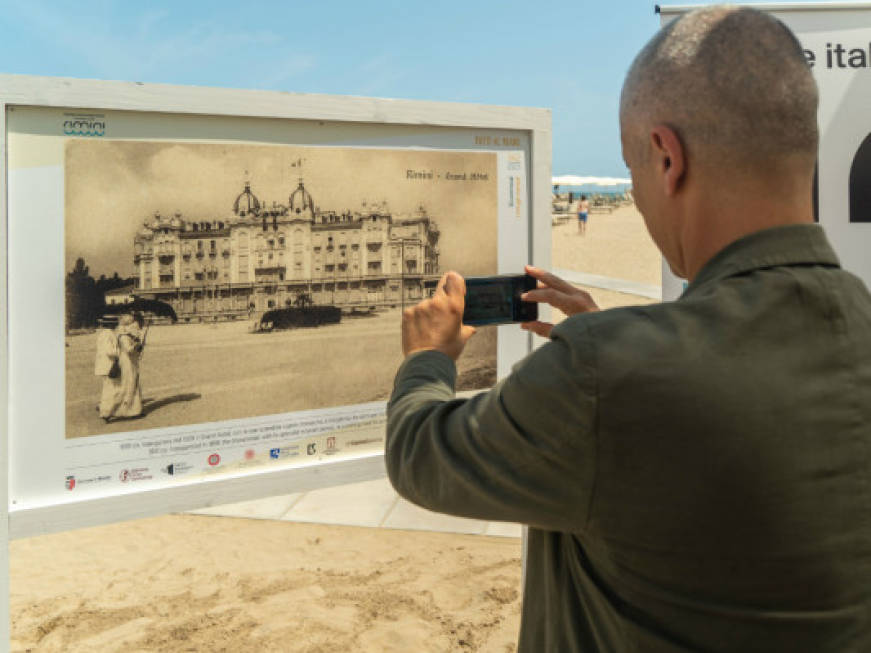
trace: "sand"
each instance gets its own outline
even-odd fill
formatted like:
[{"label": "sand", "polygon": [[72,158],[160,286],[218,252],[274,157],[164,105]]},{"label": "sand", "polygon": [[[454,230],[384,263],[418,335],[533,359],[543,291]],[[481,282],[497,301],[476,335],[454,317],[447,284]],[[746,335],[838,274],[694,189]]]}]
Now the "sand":
[{"label": "sand", "polygon": [[[159,651],[355,653],[468,651],[502,653],[514,651],[520,612],[520,543],[519,539],[265,521],[195,515],[174,515],[20,540],[11,544],[13,650],[48,652]],[[660,259],[635,209],[626,206],[611,214],[592,214],[586,236],[577,236],[575,222],[553,228],[553,266],[658,285]],[[588,287],[601,308],[652,302],[646,298]]]},{"label": "sand", "polygon": [[618,208],[611,213],[594,213],[589,216],[585,235],[578,235],[577,220],[573,218],[553,228],[552,262],[554,268],[563,268],[605,276],[656,285],[661,285],[661,256],[652,241],[640,215],[632,204]]},{"label": "sand", "polygon": [[173,515],[12,542],[12,589],[13,651],[63,651],[67,653],[106,651],[196,651],[317,653],[486,651],[503,653],[514,650],[519,614],[520,548],[519,539],[261,521],[192,515]]},{"label": "sand", "polygon": [[[346,318],[339,324],[303,329],[293,329],[262,333],[249,333],[247,321],[200,324],[155,325],[149,328],[147,344],[139,369],[143,398],[143,415],[137,418],[104,423],[93,407],[99,396],[101,379],[93,375],[96,332],[66,337],[66,437],[71,438],[250,417],[318,408],[387,400],[392,389],[393,379],[402,357],[399,347],[401,311],[397,308],[368,317]],[[496,328],[482,328],[458,367],[458,387],[465,389],[485,388],[493,385],[496,375]]]}]

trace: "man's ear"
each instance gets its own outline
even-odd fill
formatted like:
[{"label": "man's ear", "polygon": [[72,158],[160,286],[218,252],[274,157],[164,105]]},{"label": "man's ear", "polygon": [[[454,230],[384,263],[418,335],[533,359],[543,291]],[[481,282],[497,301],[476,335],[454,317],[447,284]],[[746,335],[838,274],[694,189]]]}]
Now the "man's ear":
[{"label": "man's ear", "polygon": [[658,170],[665,194],[669,196],[675,195],[680,188],[686,172],[686,161],[684,148],[676,132],[671,128],[665,125],[655,125],[650,132],[651,152]]}]

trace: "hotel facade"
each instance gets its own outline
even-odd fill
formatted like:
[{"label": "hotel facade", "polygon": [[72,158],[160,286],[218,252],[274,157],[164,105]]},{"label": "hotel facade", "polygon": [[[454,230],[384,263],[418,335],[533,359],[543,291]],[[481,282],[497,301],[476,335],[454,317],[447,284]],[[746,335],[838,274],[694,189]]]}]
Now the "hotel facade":
[{"label": "hotel facade", "polygon": [[239,318],[274,308],[307,305],[333,305],[347,311],[388,308],[418,301],[431,294],[439,277],[439,230],[422,206],[410,216],[393,216],[384,205],[365,205],[358,211],[321,211],[300,179],[285,205],[274,202],[268,207],[259,200],[247,182],[225,217],[207,221],[188,220],[180,214],[165,216],[155,212],[134,237],[135,295],[171,304],[180,321],[204,321]]}]

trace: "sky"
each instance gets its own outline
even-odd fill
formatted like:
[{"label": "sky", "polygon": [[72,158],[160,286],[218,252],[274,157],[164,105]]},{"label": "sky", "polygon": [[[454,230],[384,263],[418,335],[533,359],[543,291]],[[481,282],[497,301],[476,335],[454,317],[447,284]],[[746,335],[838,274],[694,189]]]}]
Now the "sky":
[{"label": "sky", "polygon": [[553,119],[553,173],[592,176],[628,176],[620,151],[616,111],[622,79],[635,53],[660,25],[652,2],[645,0],[577,0],[562,2],[447,0],[389,2],[336,0],[265,2],[90,0],[86,3],[33,0],[0,0],[0,72],[25,74],[350,95],[551,108]]},{"label": "sky", "polygon": [[[371,0],[301,0],[230,2],[223,0],[152,0],[144,3],[125,0],[90,0],[86,3],[39,0],[0,0],[0,72],[178,84],[551,108],[553,121],[553,175],[628,177],[620,152],[617,108],[623,77],[636,52],[658,29],[659,19],[650,0],[485,0],[404,0],[400,2]],[[713,4],[712,0],[689,0],[694,4]],[[687,4],[686,0],[661,4]]]},{"label": "sky", "polygon": [[[271,145],[163,143],[93,139],[69,139],[65,149],[65,269],[72,269],[77,258],[84,257],[93,276],[127,273],[131,268],[133,242],[145,219],[152,224],[155,211],[168,218],[178,211],[185,220],[227,221],[245,178],[250,176],[251,190],[267,208],[274,200],[286,205],[298,182],[291,162],[300,161],[299,169],[316,209],[340,212],[362,210],[361,201],[384,203],[395,219],[412,218],[420,206],[438,225],[441,268],[462,270],[465,275],[485,275],[497,272],[496,226],[497,222],[496,154],[471,152],[350,148],[275,147]],[[435,171],[433,179],[408,179],[407,170]],[[296,237],[292,228],[279,224],[291,244]],[[447,172],[466,178],[448,180]]]}]

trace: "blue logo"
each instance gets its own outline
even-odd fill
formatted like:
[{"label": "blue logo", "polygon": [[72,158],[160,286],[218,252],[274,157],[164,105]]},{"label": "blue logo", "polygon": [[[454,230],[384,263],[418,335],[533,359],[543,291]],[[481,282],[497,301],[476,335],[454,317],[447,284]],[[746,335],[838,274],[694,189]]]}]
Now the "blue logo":
[{"label": "blue logo", "polygon": [[278,459],[280,454],[280,449],[278,448],[274,448],[269,450],[270,458],[274,459]]},{"label": "blue logo", "polygon": [[64,121],[63,126],[64,134],[70,136],[99,137],[104,137],[106,126],[105,120],[83,119],[68,119]]}]

